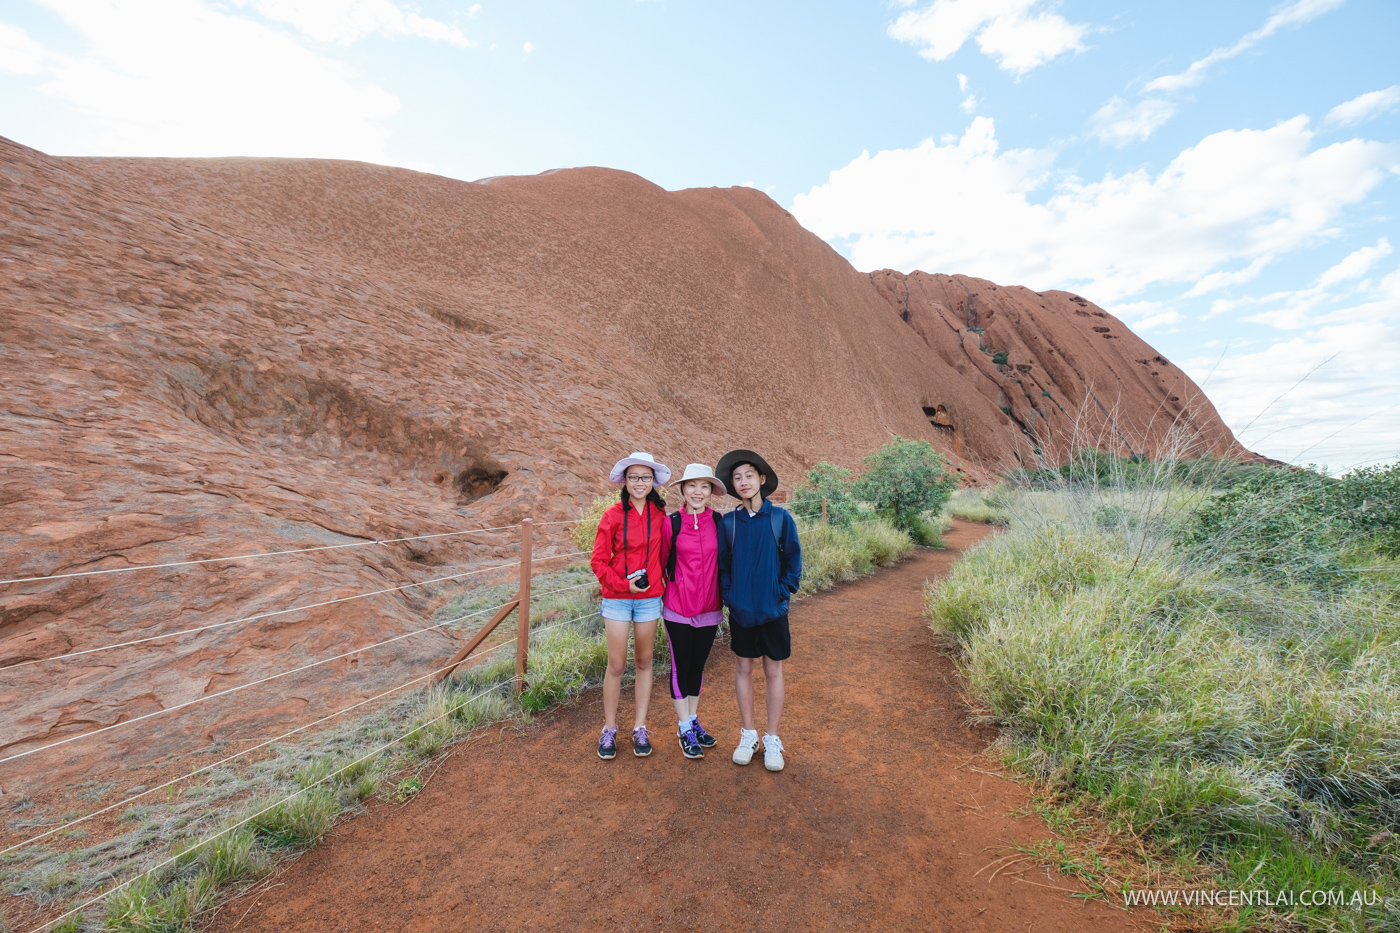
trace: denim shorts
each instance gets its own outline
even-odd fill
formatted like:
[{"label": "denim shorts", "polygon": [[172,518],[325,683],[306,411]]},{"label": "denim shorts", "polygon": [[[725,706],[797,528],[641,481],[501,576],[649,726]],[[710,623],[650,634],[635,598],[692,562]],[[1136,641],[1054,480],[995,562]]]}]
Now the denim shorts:
[{"label": "denim shorts", "polygon": [[602,600],[601,615],[607,620],[642,623],[656,621],[662,616],[662,597],[649,598],[629,599],[620,598],[616,599],[606,598]]}]

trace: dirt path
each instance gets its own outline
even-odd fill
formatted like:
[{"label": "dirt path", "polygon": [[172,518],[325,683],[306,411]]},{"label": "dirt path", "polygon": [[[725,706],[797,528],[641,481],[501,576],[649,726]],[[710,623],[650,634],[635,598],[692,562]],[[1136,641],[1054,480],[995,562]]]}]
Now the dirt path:
[{"label": "dirt path", "polygon": [[[1078,887],[1039,868],[1018,877],[986,867],[1011,844],[1047,837],[1042,821],[1008,816],[1028,799],[1018,784],[976,771],[992,733],[966,727],[955,668],[937,652],[922,617],[921,584],[948,571],[957,552],[924,552],[897,567],[800,603],[792,614],[794,654],[787,668],[789,699],[781,733],[789,750],[787,769],[779,775],[729,762],[739,726],[732,690],[732,656],[725,645],[715,648],[700,712],[721,743],[701,761],[686,761],[677,749],[668,694],[657,677],[651,724],[661,736],[650,759],[635,759],[624,741],[617,760],[602,763],[592,751],[602,719],[599,691],[534,726],[469,743],[456,752],[417,799],[401,807],[381,806],[351,822],[288,868],[272,886],[224,908],[214,925],[216,931],[487,931],[613,929],[678,931],[795,930],[907,931],[1119,931],[1143,927],[1120,910],[1054,889]],[[954,548],[971,545],[986,529],[961,523],[948,538]]]}]

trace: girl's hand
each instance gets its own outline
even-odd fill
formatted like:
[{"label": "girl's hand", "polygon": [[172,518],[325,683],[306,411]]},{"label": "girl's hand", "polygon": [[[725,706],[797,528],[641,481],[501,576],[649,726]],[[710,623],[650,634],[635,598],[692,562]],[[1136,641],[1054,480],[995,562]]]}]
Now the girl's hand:
[{"label": "girl's hand", "polygon": [[642,593],[646,591],[646,589],[638,587],[636,579],[629,579],[628,582],[630,592],[634,594]]}]

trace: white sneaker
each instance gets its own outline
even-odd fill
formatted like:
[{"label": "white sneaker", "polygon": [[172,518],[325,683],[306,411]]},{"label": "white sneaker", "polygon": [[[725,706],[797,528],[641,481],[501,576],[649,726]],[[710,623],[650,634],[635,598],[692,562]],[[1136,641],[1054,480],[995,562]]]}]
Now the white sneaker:
[{"label": "white sneaker", "polygon": [[764,752],[764,765],[767,770],[775,772],[783,770],[785,764],[783,756],[783,746],[778,736],[765,734],[763,738]]},{"label": "white sneaker", "polygon": [[741,729],[741,735],[739,743],[734,752],[732,758],[733,762],[738,765],[748,765],[751,761],[759,743],[759,736],[756,730]]}]

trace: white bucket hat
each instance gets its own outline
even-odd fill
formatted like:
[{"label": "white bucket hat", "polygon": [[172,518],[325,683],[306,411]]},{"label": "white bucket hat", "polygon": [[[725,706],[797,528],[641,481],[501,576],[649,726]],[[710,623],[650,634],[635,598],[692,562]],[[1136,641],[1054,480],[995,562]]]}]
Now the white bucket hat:
[{"label": "white bucket hat", "polygon": [[671,486],[683,486],[687,481],[696,480],[708,480],[715,495],[721,496],[728,495],[724,485],[714,474],[711,468],[705,464],[692,463],[687,465],[681,478],[670,483]]},{"label": "white bucket hat", "polygon": [[666,466],[656,461],[651,453],[643,452],[633,452],[629,456],[618,461],[611,470],[610,477],[610,483],[620,486],[625,484],[625,474],[628,467],[632,465],[641,465],[652,469],[654,476],[654,481],[657,486],[664,486],[670,480],[671,470]]}]

